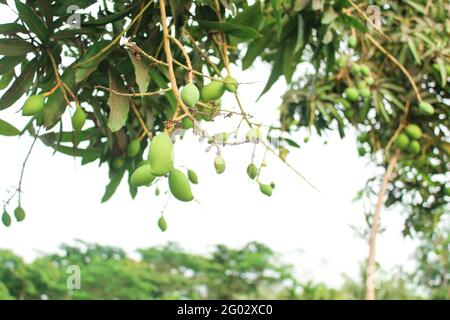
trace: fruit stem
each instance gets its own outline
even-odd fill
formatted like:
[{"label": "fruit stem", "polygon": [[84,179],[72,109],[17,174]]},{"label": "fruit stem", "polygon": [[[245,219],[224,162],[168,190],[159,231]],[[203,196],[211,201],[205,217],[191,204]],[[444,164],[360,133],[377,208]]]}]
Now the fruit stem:
[{"label": "fruit stem", "polygon": [[366,300],[375,300],[375,278],[376,262],[375,258],[376,252],[376,240],[378,232],[381,210],[381,208],[384,202],[384,197],[398,161],[400,157],[400,152],[398,149],[390,160],[385,174],[383,178],[382,184],[379,192],[377,201],[371,225],[371,229],[369,243],[369,251],[366,274],[366,285],[365,292]]},{"label": "fruit stem", "polygon": [[39,133],[41,128],[40,126],[35,134],[33,141],[22,164],[21,172],[17,190],[18,194],[18,204],[20,207],[21,203],[21,200],[22,186],[24,174],[26,166],[27,163],[33,149],[38,137],[39,137]]}]

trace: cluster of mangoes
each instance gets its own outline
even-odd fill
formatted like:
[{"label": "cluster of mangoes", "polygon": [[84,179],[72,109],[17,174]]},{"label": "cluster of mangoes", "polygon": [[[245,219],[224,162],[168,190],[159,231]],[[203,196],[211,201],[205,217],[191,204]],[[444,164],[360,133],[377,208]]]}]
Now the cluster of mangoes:
[{"label": "cluster of mangoes", "polygon": [[[233,93],[236,92],[238,85],[238,81],[234,78],[230,76],[226,76],[222,81],[214,80],[204,86],[199,90],[197,86],[192,82],[185,85],[181,90],[180,96],[184,104],[198,113],[197,120],[213,121],[214,116],[220,111],[221,99],[226,90]],[[185,129],[193,128],[193,124],[191,119],[186,117],[182,119],[182,124]],[[208,104],[209,108],[197,105],[198,101]]]},{"label": "cluster of mangoes", "polygon": [[415,124],[408,124],[402,133],[400,133],[396,140],[395,144],[400,150],[405,151],[413,155],[419,154],[421,150],[420,140],[422,136],[422,131],[420,127]]},{"label": "cluster of mangoes", "polygon": [[[350,70],[352,75],[354,79],[357,84],[356,86],[352,85],[346,88],[345,93],[346,99],[350,102],[355,102],[361,98],[365,99],[371,97],[371,91],[370,87],[375,83],[375,81],[371,74],[370,68],[366,65],[357,63],[352,63]],[[339,67],[343,68],[347,67],[348,63],[347,58],[344,56],[339,57],[337,62]]]},{"label": "cluster of mangoes", "polygon": [[[259,182],[258,181],[260,192],[269,197],[271,196],[276,185],[272,182],[271,184],[266,184]],[[254,180],[258,177],[259,173],[259,169],[257,167],[254,163],[250,163],[247,167],[247,173],[248,177],[252,180]]]},{"label": "cluster of mangoes", "polygon": [[[17,222],[20,222],[24,220],[26,215],[24,209],[20,206],[18,206],[14,211],[14,216]],[[4,226],[8,227],[12,224],[12,220],[10,214],[4,208],[4,211],[2,215],[2,222],[4,225]]]},{"label": "cluster of mangoes", "polygon": [[[32,96],[28,97],[23,106],[22,111],[22,116],[39,116],[45,106],[45,96],[42,94],[32,95]],[[71,120],[74,131],[81,131],[85,123],[87,118],[87,114],[81,107],[77,105],[76,109],[72,116]]]},{"label": "cluster of mangoes", "polygon": [[192,201],[194,197],[192,193],[189,179],[181,170],[174,168],[174,150],[173,143],[170,136],[167,133],[163,132],[154,137],[151,142],[148,159],[141,162],[131,176],[130,181],[131,185],[135,187],[147,186],[151,184],[156,178],[168,175],[168,179],[169,189],[172,195],[177,199],[184,202]]}]

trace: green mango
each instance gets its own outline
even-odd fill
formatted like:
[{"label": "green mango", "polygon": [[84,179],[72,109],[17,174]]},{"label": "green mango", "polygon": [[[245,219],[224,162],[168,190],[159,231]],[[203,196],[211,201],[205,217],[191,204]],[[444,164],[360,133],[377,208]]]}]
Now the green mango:
[{"label": "green mango", "polygon": [[358,40],[356,36],[355,35],[351,35],[353,36],[350,36],[348,40],[348,44],[350,48],[355,48],[357,46],[358,42]]},{"label": "green mango", "polygon": [[20,222],[24,220],[26,215],[24,210],[21,206],[17,207],[14,211],[14,215],[18,223],[19,222]]},{"label": "green mango", "polygon": [[367,151],[364,147],[359,147],[358,149],[358,153],[360,157],[362,157],[366,155]]},{"label": "green mango", "polygon": [[222,132],[224,133],[220,133],[213,136],[214,140],[218,143],[226,143],[229,137],[229,134],[225,132]]},{"label": "green mango", "polygon": [[421,146],[419,142],[420,141],[414,140],[413,141],[412,140],[408,146],[408,151],[412,154],[419,154],[421,149]]},{"label": "green mango", "polygon": [[172,141],[170,137],[167,133],[163,132],[158,135],[151,141],[149,157],[150,163],[152,170],[153,175],[158,176],[163,176],[169,173],[173,169],[174,157],[173,145]]},{"label": "green mango", "polygon": [[188,172],[188,177],[189,181],[193,184],[198,184],[198,177],[194,170],[189,169]]},{"label": "green mango", "polygon": [[258,170],[259,171],[256,165],[252,163],[248,165],[247,170],[247,175],[248,175],[250,179],[254,180],[258,174]]},{"label": "green mango", "polygon": [[86,121],[87,117],[86,113],[81,107],[77,107],[71,119],[72,125],[75,131],[81,131]]},{"label": "green mango", "polygon": [[272,189],[275,189],[276,186],[274,182],[270,182],[272,183],[270,185]]},{"label": "green mango", "polygon": [[181,123],[184,129],[187,130],[194,127],[194,122],[188,117],[184,117],[181,121]]},{"label": "green mango", "polygon": [[192,201],[194,199],[188,178],[184,174],[184,173],[176,169],[170,171],[168,179],[170,191],[175,198],[181,201],[186,202]]},{"label": "green mango", "polygon": [[127,148],[127,153],[128,157],[133,158],[138,155],[138,154],[140,150],[140,141],[137,139],[130,142]]},{"label": "green mango", "polygon": [[118,170],[122,168],[125,164],[125,160],[122,158],[118,158],[114,159],[112,163],[112,167],[116,170]]},{"label": "green mango", "polygon": [[131,176],[130,180],[130,184],[134,187],[146,186],[151,184],[154,181],[155,177],[152,173],[152,169],[150,164],[146,164],[139,167],[135,170]]},{"label": "green mango", "polygon": [[358,100],[359,96],[359,92],[357,88],[353,87],[348,87],[345,91],[346,96],[349,101],[354,102]]},{"label": "green mango", "polygon": [[351,72],[355,74],[356,75],[360,74],[362,71],[362,66],[358,64],[354,64],[351,69]]},{"label": "green mango", "polygon": [[25,116],[32,116],[40,112],[44,107],[45,101],[45,97],[42,95],[33,95],[29,97],[28,97],[24,104],[22,111],[22,115]]},{"label": "green mango", "polygon": [[180,95],[182,100],[185,105],[192,108],[196,105],[200,98],[200,94],[199,90],[196,85],[192,83],[189,83],[183,87]]},{"label": "green mango", "polygon": [[201,100],[205,102],[211,101],[212,100],[216,100],[220,98],[221,98],[225,91],[225,86],[223,82],[217,81],[213,81],[203,87],[201,91]]},{"label": "green mango", "polygon": [[250,130],[246,133],[246,140],[249,141],[257,142],[257,141],[261,140],[262,136],[262,134],[258,127]]},{"label": "green mango", "polygon": [[397,138],[395,143],[397,147],[401,150],[404,150],[408,146],[410,141],[409,137],[405,133],[401,133]]},{"label": "green mango", "polygon": [[358,92],[360,93],[360,94],[362,98],[367,98],[371,96],[371,90],[368,88],[364,88]]},{"label": "green mango", "polygon": [[343,68],[345,67],[347,63],[347,59],[346,57],[342,55],[343,56],[340,56],[337,60],[337,65],[340,67],[338,68]]},{"label": "green mango", "polygon": [[265,195],[269,197],[272,195],[273,189],[270,185],[265,184],[261,183],[259,183],[260,191]]},{"label": "green mango", "polygon": [[164,217],[162,215],[158,220],[158,226],[162,232],[165,232],[167,229],[167,223]]},{"label": "green mango", "polygon": [[214,166],[217,174],[222,174],[225,170],[225,162],[222,156],[221,155],[217,155],[214,161]]},{"label": "green mango", "polygon": [[306,136],[303,141],[305,142],[303,143],[308,143],[310,139],[310,137],[308,136]]},{"label": "green mango", "polygon": [[365,65],[361,65],[360,70],[363,75],[368,76],[370,75],[370,69],[369,67]]},{"label": "green mango", "polygon": [[422,135],[422,131],[420,127],[418,125],[414,124],[410,124],[406,127],[405,131],[407,135],[411,138],[416,140],[420,139]]},{"label": "green mango", "polygon": [[5,210],[2,215],[2,224],[3,222],[4,226],[9,227],[11,225],[12,221],[11,217],[10,216],[6,210]]},{"label": "green mango", "polygon": [[155,190],[155,196],[159,196],[160,194],[160,190],[161,189],[157,188]]},{"label": "green mango", "polygon": [[369,141],[369,135],[366,133],[362,133],[357,137],[359,138],[357,138],[360,143],[365,143]]},{"label": "green mango", "polygon": [[362,81],[358,82],[357,86],[358,90],[361,90],[367,88],[367,83],[365,81]]},{"label": "green mango", "polygon": [[225,81],[224,85],[225,89],[226,90],[233,93],[236,92],[238,85],[239,85],[237,80],[234,78],[230,76],[226,76],[224,80]]},{"label": "green mango", "polygon": [[450,197],[450,187],[448,188],[446,188],[444,193],[446,194],[444,195]]},{"label": "green mango", "polygon": [[433,115],[435,111],[432,105],[428,103],[424,102],[421,102],[419,105],[419,110],[423,113],[427,115]]},{"label": "green mango", "polygon": [[367,77],[365,80],[365,81],[367,84],[367,85],[371,86],[373,85],[375,81],[373,77]]}]

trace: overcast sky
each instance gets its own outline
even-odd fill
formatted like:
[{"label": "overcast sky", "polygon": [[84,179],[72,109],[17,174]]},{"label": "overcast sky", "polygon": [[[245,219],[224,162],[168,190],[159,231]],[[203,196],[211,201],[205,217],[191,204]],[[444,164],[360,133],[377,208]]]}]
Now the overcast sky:
[{"label": "overcast sky", "polygon": [[[228,167],[223,175],[216,175],[213,166],[214,152],[205,153],[206,146],[190,133],[183,140],[176,143],[175,154],[176,167],[190,167],[198,173],[200,183],[192,188],[197,202],[182,203],[172,199],[164,211],[169,226],[166,233],[159,232],[156,223],[167,200],[167,195],[154,198],[154,187],[142,189],[134,201],[129,197],[127,183],[122,183],[114,197],[106,204],[99,203],[109,176],[106,166],[98,167],[97,163],[81,166],[79,160],[63,155],[53,155],[53,151],[38,141],[26,169],[24,184],[23,206],[27,213],[26,221],[14,224],[9,228],[0,227],[0,248],[10,249],[30,261],[40,252],[52,252],[63,242],[71,242],[76,239],[121,247],[133,255],[135,249],[177,241],[189,252],[209,253],[213,245],[221,243],[234,247],[256,240],[268,245],[297,267],[296,271],[302,279],[312,279],[338,286],[341,273],[357,276],[360,262],[366,258],[368,250],[366,243],[356,236],[351,226],[365,227],[362,203],[351,202],[357,192],[374,173],[368,159],[358,158],[354,134],[350,134],[342,141],[336,134],[328,137],[328,145],[323,144],[324,139],[312,135],[310,142],[289,154],[288,161],[317,186],[320,192],[313,189],[295,175],[275,157],[269,156],[262,180],[277,183],[272,198],[262,195],[257,185],[248,180],[245,170],[251,158],[252,146],[227,147],[222,151]],[[241,82],[260,81],[254,84],[239,87],[246,110],[254,115],[254,120],[270,124],[277,120],[277,108],[286,86],[283,81],[277,82],[269,93],[256,103],[256,98],[263,88],[269,73],[269,67],[258,62],[253,68],[244,72],[234,69],[234,73]],[[401,234],[404,216],[402,212],[383,210],[381,223],[388,230],[379,236],[377,258],[384,268],[406,264],[414,250],[412,241],[404,239]],[[1,154],[0,179],[0,200],[8,198],[7,190],[17,185],[22,162],[32,141],[30,137],[12,138],[0,136]],[[22,104],[16,105],[0,113],[0,118],[20,127],[27,122],[17,113]],[[211,134],[235,129],[236,119],[215,121],[214,128],[208,130]],[[223,105],[228,108],[237,107],[229,93],[223,100]],[[161,191],[167,191],[167,181],[160,181]],[[300,142],[306,134],[306,131],[295,136]],[[0,18],[3,22],[7,12],[1,10]],[[263,149],[259,146],[257,155],[262,156]]]}]

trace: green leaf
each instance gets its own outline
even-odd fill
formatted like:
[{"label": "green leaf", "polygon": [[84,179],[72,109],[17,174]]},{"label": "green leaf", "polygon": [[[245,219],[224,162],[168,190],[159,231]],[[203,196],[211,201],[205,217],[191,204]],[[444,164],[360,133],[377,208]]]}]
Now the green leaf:
[{"label": "green leaf", "polygon": [[14,67],[20,63],[25,60],[25,56],[8,56],[1,59],[0,60],[0,75],[2,75],[6,73],[7,72],[11,71]]},{"label": "green leaf", "polygon": [[274,60],[274,64],[270,75],[265,87],[262,92],[258,98],[258,100],[267,92],[278,79],[282,74],[283,62],[283,58],[282,60],[283,55],[282,53],[278,53]]},{"label": "green leaf", "polygon": [[413,38],[409,37],[407,41],[408,43],[409,48],[417,64],[421,65],[421,61],[420,56],[417,50],[415,42]]},{"label": "green leaf", "polygon": [[17,23],[8,23],[4,24],[0,24],[0,34],[11,35],[15,35],[18,33],[26,33],[27,31],[25,27]]},{"label": "green leaf", "polygon": [[34,78],[35,74],[37,68],[36,59],[34,59],[27,63],[22,72],[16,79],[13,83],[0,99],[0,110],[3,110],[11,106],[28,90],[29,90]]},{"label": "green leaf", "polygon": [[335,20],[338,16],[338,15],[331,7],[327,9],[324,14],[321,21],[322,24],[329,24]]},{"label": "green leaf", "polygon": [[0,120],[0,135],[7,136],[15,136],[20,135],[21,131],[16,128],[12,125],[5,121],[1,119]]},{"label": "green leaf", "polygon": [[91,20],[86,22],[82,22],[81,25],[83,27],[88,27],[105,25],[119,20],[125,17],[126,16],[136,8],[141,2],[142,1],[136,1],[134,4],[130,5],[121,11],[102,17],[98,18],[94,18]]},{"label": "green leaf", "polygon": [[113,196],[121,182],[123,178],[126,168],[122,168],[122,169],[114,173],[110,181],[106,187],[105,192],[101,200],[102,204],[108,201]]},{"label": "green leaf", "polygon": [[262,4],[258,1],[257,0],[254,4],[248,7],[237,15],[236,17],[229,21],[232,23],[240,25],[245,25],[253,28],[256,30],[258,30],[264,22],[264,18],[262,14],[261,5]]},{"label": "green leaf", "polygon": [[252,65],[255,60],[267,46],[267,44],[272,40],[268,37],[261,37],[250,42],[247,48],[247,51],[242,61],[242,66],[243,70],[247,69],[248,68]]},{"label": "green leaf", "polygon": [[[77,84],[88,78],[90,74],[96,70],[98,66],[111,52],[114,48],[114,46],[108,50],[102,51],[105,48],[112,42],[104,40],[96,43],[88,48],[88,49],[81,59],[78,62],[76,69],[76,74],[75,78]],[[90,61],[92,57],[96,56],[99,52],[103,53],[96,58]]]},{"label": "green leaf", "polygon": [[30,30],[32,32],[46,45],[49,41],[49,33],[47,28],[45,24],[38,14],[34,11],[30,5],[26,5],[22,3],[18,0],[15,1],[17,10],[21,19],[26,25]]},{"label": "green leaf", "polygon": [[254,29],[250,27],[226,22],[207,21],[202,20],[198,21],[200,25],[209,29],[213,31],[221,31],[229,35],[239,38],[247,40],[255,39],[262,36]]},{"label": "green leaf", "polygon": [[[59,89],[49,96],[43,111],[43,122],[45,127],[50,128],[57,124],[65,110],[66,110],[67,104],[62,91]],[[75,90],[75,73],[72,67],[67,69],[61,77],[63,82],[73,91]]]},{"label": "green leaf", "polygon": [[291,139],[287,138],[282,138],[282,140],[286,141],[291,147],[300,148],[300,145]]},{"label": "green leaf", "polygon": [[[116,132],[120,130],[125,124],[128,117],[129,109],[129,98],[125,96],[118,95],[112,92],[109,93],[108,105],[110,109],[110,113],[108,119],[108,125],[112,132]],[[109,74],[110,84],[110,88],[116,91],[121,92],[126,92],[122,83],[119,77],[114,70],[110,70]]]},{"label": "green leaf", "polygon": [[128,52],[131,60],[133,64],[135,72],[136,83],[138,84],[140,93],[146,93],[150,82],[149,68],[148,64],[145,63],[141,60],[136,59],[134,55],[132,53]]},{"label": "green leaf", "polygon": [[30,43],[24,40],[14,39],[0,39],[0,55],[7,56],[23,56],[30,52],[34,51],[35,47]]},{"label": "green leaf", "polygon": [[98,157],[100,154],[100,149],[96,148],[92,148],[84,149],[71,146],[67,146],[59,145],[58,146],[54,146],[54,150],[57,152],[74,157],[85,157],[89,156],[93,157],[94,156]]},{"label": "green leaf", "polygon": [[404,1],[416,10],[421,13],[425,12],[426,10],[424,6],[417,3],[413,1],[406,0]]},{"label": "green leaf", "polygon": [[446,66],[444,60],[440,57],[436,59],[437,65],[438,63],[441,79],[441,83],[442,87],[445,87],[447,82],[447,75]]}]

